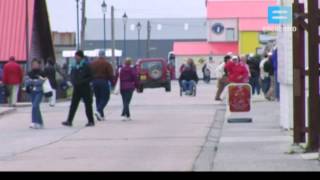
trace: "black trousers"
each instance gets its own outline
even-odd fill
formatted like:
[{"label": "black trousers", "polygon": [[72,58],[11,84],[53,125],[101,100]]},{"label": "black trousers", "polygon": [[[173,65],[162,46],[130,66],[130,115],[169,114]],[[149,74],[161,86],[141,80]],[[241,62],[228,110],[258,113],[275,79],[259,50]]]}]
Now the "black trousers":
[{"label": "black trousers", "polygon": [[74,118],[80,102],[82,99],[85,104],[85,109],[87,118],[89,123],[94,123],[93,110],[92,103],[93,105],[93,100],[91,87],[89,85],[87,86],[75,87],[74,90],[72,98],[68,119],[67,121],[71,123],[73,122]]},{"label": "black trousers", "polygon": [[121,90],[121,94],[123,102],[123,109],[122,116],[129,117],[130,117],[130,110],[129,108],[131,100],[132,100],[133,94],[134,91],[132,90]]}]

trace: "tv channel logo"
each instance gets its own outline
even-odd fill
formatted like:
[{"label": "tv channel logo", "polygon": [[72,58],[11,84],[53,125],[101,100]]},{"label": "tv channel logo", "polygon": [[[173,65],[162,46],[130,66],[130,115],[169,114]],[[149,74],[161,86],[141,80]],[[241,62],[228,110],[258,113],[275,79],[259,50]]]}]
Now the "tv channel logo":
[{"label": "tv channel logo", "polygon": [[268,23],[271,24],[291,24],[292,22],[292,7],[288,6],[270,6],[268,9]]}]

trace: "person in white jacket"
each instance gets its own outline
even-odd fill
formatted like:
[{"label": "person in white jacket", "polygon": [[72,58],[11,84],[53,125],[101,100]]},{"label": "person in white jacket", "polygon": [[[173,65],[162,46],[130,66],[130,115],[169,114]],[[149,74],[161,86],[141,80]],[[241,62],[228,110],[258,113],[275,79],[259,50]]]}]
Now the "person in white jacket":
[{"label": "person in white jacket", "polygon": [[265,71],[264,66],[267,61],[268,61],[272,54],[270,52],[269,54],[265,56],[265,57],[260,63],[260,78],[262,90],[265,95],[267,94],[270,88],[271,82],[271,80],[269,74]]},{"label": "person in white jacket", "polygon": [[216,70],[216,75],[218,80],[217,87],[217,91],[215,99],[217,101],[222,101],[221,96],[221,95],[225,88],[228,84],[228,76],[225,69],[225,65],[231,60],[231,56],[230,55],[226,55],[224,59],[224,62],[219,65]]}]

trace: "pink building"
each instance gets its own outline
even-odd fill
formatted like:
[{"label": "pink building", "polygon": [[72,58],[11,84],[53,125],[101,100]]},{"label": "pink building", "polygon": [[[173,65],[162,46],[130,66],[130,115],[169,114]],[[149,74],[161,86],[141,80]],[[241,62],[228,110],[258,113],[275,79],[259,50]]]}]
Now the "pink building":
[{"label": "pink building", "polygon": [[[270,37],[270,32],[265,32],[272,30],[274,28],[268,24],[268,7],[270,6],[277,5],[276,0],[207,0],[206,7],[207,5],[207,41],[199,42],[175,42],[173,51],[177,57],[176,62],[176,67],[177,69],[190,57],[194,59],[198,67],[198,73],[201,75],[200,71],[204,64],[209,58],[213,58],[212,67],[219,65],[223,60],[223,58],[226,54],[231,53],[235,55],[257,53],[261,52],[266,44],[271,40],[276,40],[274,32]],[[179,76],[178,71],[175,75]]]}]

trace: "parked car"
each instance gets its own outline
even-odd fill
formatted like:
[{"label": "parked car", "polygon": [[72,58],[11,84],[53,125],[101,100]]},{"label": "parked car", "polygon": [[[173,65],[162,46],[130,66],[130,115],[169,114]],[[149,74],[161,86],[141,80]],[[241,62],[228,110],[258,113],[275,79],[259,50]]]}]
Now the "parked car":
[{"label": "parked car", "polygon": [[145,88],[159,88],[164,87],[166,91],[167,92],[171,92],[171,74],[169,69],[168,66],[167,60],[160,58],[154,58],[150,59],[139,59],[136,64],[137,72],[139,80],[139,84],[137,90],[141,94]]}]

